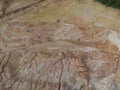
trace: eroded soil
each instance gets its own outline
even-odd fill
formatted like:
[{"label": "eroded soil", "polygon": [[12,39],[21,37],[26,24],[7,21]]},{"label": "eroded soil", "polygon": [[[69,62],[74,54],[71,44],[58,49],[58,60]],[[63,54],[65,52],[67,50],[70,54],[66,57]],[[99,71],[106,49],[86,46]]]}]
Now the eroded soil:
[{"label": "eroded soil", "polygon": [[[32,0],[28,3],[25,2],[28,2],[24,0],[20,2],[15,2],[12,6],[7,9],[6,15],[1,17],[0,22],[1,22],[0,29],[0,90],[119,90],[119,80],[120,82],[119,76],[119,50],[120,46],[119,41],[120,43],[119,36],[119,20],[118,11],[108,7],[106,7],[96,2],[91,1],[81,1],[81,2],[70,0],[63,1],[57,0],[47,0],[43,1],[35,0],[37,1]],[[113,20],[115,20],[117,24],[112,23]],[[114,30],[112,26],[112,25],[114,25]]]}]

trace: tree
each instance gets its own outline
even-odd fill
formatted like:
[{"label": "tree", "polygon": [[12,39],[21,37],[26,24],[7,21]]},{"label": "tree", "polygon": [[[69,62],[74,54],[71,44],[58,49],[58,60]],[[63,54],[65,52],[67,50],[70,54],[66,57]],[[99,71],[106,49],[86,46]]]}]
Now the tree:
[{"label": "tree", "polygon": [[120,10],[120,0],[96,0],[99,1],[107,6],[110,6],[115,8],[119,8]]}]

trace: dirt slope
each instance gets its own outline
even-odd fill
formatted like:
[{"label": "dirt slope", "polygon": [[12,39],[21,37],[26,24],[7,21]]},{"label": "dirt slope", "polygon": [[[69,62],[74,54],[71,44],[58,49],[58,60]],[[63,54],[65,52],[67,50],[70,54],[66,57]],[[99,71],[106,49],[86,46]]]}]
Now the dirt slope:
[{"label": "dirt slope", "polygon": [[119,36],[120,32],[119,29],[120,25],[119,14],[119,10],[107,7],[99,3],[92,0],[78,1],[80,0],[43,0],[45,1],[37,0],[22,0],[20,1],[15,1],[7,10],[5,15],[0,17],[0,90],[119,90],[120,88],[120,71],[119,73],[120,68],[119,61],[120,41]]}]

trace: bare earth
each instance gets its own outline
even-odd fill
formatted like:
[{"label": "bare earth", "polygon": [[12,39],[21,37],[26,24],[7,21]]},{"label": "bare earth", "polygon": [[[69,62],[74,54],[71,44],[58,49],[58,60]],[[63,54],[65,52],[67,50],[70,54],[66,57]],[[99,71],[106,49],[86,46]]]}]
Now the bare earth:
[{"label": "bare earth", "polygon": [[0,21],[0,90],[120,90],[120,71],[119,58],[120,54],[119,53],[120,49],[119,30],[120,25],[119,16],[119,10],[114,9],[109,7],[106,7],[97,2],[91,0],[87,1],[68,0],[64,1],[62,0],[48,0],[42,1],[36,0],[22,0],[20,1],[15,1],[7,10],[5,16],[1,16]]}]

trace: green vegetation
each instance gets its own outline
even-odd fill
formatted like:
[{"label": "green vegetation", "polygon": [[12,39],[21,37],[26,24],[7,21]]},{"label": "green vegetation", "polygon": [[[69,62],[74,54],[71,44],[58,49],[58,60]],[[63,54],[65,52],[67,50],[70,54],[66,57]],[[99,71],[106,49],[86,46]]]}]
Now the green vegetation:
[{"label": "green vegetation", "polygon": [[119,8],[120,10],[120,0],[96,0],[98,1],[102,2],[100,3],[107,5],[105,6],[110,6],[115,8]]}]

